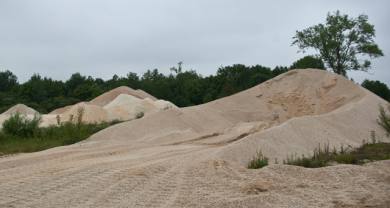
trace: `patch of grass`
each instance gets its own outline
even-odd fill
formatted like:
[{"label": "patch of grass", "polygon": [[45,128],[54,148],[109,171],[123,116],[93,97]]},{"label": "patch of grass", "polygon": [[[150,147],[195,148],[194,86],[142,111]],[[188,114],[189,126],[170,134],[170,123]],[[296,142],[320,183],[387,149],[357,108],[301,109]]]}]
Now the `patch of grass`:
[{"label": "patch of grass", "polygon": [[383,160],[390,159],[390,143],[378,142],[374,140],[370,143],[363,143],[360,147],[356,148],[351,147],[345,148],[341,147],[339,151],[334,148],[333,151],[329,151],[329,145],[320,146],[314,150],[313,155],[308,157],[302,155],[301,157],[293,156],[287,158],[283,163],[286,164],[306,167],[309,168],[315,168],[327,166],[332,163],[347,164],[353,164],[360,165],[365,163],[379,160]]},{"label": "patch of grass", "polygon": [[74,123],[69,122],[65,122],[57,126],[43,127],[36,127],[32,134],[20,134],[19,131],[4,131],[4,128],[0,133],[0,155],[11,154],[15,153],[40,151],[43,150],[58,146],[69,145],[83,140],[87,138],[93,134],[118,122],[103,123],[95,124],[85,124],[80,122]]},{"label": "patch of grass", "polygon": [[253,158],[248,164],[248,168],[251,169],[258,169],[264,167],[268,165],[268,158],[263,155],[261,151],[257,151],[256,155]]}]

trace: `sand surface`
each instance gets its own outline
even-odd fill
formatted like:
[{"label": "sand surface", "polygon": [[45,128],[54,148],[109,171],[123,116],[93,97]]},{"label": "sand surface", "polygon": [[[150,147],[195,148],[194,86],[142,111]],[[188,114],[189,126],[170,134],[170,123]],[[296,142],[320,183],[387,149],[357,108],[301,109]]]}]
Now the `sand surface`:
[{"label": "sand surface", "polygon": [[21,154],[0,158],[0,207],[390,207],[390,160],[371,163],[362,166],[339,165],[315,169],[276,164],[257,170],[249,170],[245,166],[259,148],[272,161],[276,158],[280,161],[291,153],[307,154],[320,143],[329,143],[332,147],[343,144],[360,145],[363,139],[368,139],[371,131],[384,141],[390,141],[376,123],[379,105],[387,102],[340,76],[318,70],[294,70],[238,94],[198,106],[179,109],[173,108],[151,114],[139,119],[119,124],[99,132],[83,142],[68,146],[55,148],[37,153]]},{"label": "sand surface", "polygon": [[39,112],[38,112],[32,108],[29,107],[23,104],[18,104],[10,108],[6,111],[1,114],[2,115],[11,115],[17,113],[24,115],[32,115],[39,114]]},{"label": "sand surface", "polygon": [[141,90],[135,90],[128,87],[123,86],[121,87],[115,88],[115,89],[101,95],[90,101],[91,104],[99,105],[100,106],[104,106],[111,102],[113,100],[118,96],[121,94],[125,94],[133,96],[137,98],[142,99],[148,98],[154,100],[156,100],[156,98],[149,94]]}]

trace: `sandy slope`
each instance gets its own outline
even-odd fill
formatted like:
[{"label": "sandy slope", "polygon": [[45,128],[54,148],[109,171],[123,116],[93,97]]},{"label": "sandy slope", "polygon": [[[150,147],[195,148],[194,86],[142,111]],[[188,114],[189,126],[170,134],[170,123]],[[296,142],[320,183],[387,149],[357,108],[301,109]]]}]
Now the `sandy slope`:
[{"label": "sandy slope", "polygon": [[83,142],[69,146],[56,148],[41,152],[11,156],[0,158],[0,207],[186,207],[390,207],[390,161],[382,161],[361,166],[341,165],[316,169],[312,169],[283,165],[272,165],[259,170],[248,170],[244,166],[259,148],[269,157],[282,159],[290,153],[308,153],[319,143],[328,142],[332,145],[348,144],[356,145],[369,137],[370,131],[375,130],[379,138],[385,135],[375,122],[378,112],[378,105],[387,103],[376,96],[339,76],[318,70],[298,70],[287,73],[260,85],[238,94],[202,105],[183,109],[172,109],[148,115],[140,119],[116,125],[100,132]]}]

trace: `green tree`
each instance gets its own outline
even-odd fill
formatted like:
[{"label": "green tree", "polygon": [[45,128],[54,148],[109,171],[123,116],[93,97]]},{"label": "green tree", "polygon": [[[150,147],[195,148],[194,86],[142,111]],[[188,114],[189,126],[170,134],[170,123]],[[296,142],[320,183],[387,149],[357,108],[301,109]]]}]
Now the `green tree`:
[{"label": "green tree", "polygon": [[374,26],[368,22],[368,15],[360,15],[356,18],[351,18],[347,15],[343,15],[337,10],[334,14],[328,13],[325,24],[319,24],[297,32],[293,39],[293,45],[297,45],[305,53],[305,49],[312,48],[319,52],[319,57],[336,73],[346,76],[346,70],[359,70],[366,71],[372,65],[368,58],[374,58],[383,56],[383,53],[376,43],[374,42],[375,32]]},{"label": "green tree", "polygon": [[9,90],[18,84],[17,79],[17,77],[11,72],[7,70],[8,71],[0,71],[0,91],[7,91]]},{"label": "green tree", "polygon": [[363,87],[367,89],[384,99],[388,101],[390,101],[390,90],[386,84],[379,81],[365,80],[364,80],[362,84]]},{"label": "green tree", "polygon": [[323,61],[319,58],[318,58],[311,56],[306,56],[302,58],[293,63],[290,67],[290,69],[306,69],[308,68],[321,69],[325,70],[325,67]]},{"label": "green tree", "polygon": [[288,68],[283,66],[277,66],[272,70],[272,74],[275,76],[277,76],[284,73],[288,71]]}]

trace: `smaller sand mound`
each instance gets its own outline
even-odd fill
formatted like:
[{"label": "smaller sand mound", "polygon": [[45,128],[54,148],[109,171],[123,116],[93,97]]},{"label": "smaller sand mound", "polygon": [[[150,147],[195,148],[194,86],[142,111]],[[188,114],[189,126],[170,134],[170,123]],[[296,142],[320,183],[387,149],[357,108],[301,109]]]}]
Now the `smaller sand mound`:
[{"label": "smaller sand mound", "polygon": [[96,123],[108,121],[108,115],[106,111],[102,107],[95,105],[90,104],[85,102],[82,102],[75,105],[71,106],[68,110],[61,114],[59,114],[60,118],[60,122],[66,122],[68,121],[77,122],[80,114],[81,111],[82,113],[82,122],[89,123]]},{"label": "smaller sand mound", "polygon": [[17,113],[19,113],[23,115],[32,115],[39,114],[39,112],[38,112],[32,108],[29,107],[23,104],[18,104],[10,108],[1,115],[11,115]]},{"label": "smaller sand mound", "polygon": [[109,119],[114,120],[129,120],[134,119],[144,114],[157,111],[158,108],[154,105],[154,101],[148,98],[146,99],[140,99],[134,96],[126,94],[120,94],[120,95],[116,97],[113,101],[106,105],[104,108],[108,112],[109,116]]},{"label": "smaller sand mound", "polygon": [[149,94],[141,90],[135,90],[125,86],[121,86],[105,93],[97,97],[90,101],[90,103],[95,105],[104,106],[111,102],[117,97],[121,94],[125,94],[134,96],[135,97],[140,99],[149,98],[153,100],[156,100],[156,98]]}]

